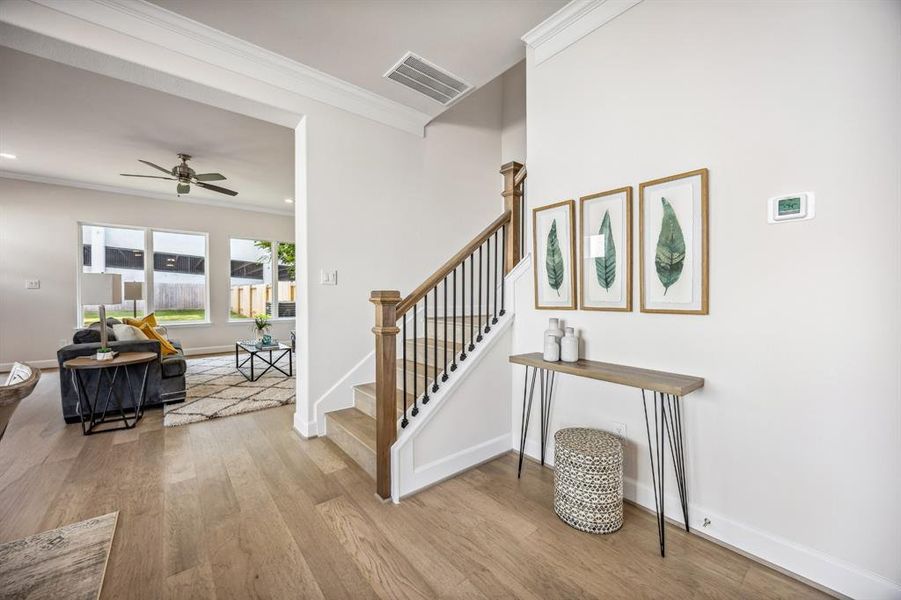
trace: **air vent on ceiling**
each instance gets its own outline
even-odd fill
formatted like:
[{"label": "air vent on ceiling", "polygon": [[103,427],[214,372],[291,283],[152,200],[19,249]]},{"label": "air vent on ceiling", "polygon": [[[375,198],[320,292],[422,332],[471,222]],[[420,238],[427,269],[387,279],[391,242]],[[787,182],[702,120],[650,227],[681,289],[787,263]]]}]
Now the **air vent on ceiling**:
[{"label": "air vent on ceiling", "polygon": [[472,89],[471,85],[412,52],[409,52],[383,76],[429,97],[445,106],[450,104]]}]

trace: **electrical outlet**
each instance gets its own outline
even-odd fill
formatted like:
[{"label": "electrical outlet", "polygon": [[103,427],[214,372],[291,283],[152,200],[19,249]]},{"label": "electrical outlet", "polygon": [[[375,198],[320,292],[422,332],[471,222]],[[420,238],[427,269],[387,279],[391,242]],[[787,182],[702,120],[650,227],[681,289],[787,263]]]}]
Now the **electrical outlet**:
[{"label": "electrical outlet", "polygon": [[40,289],[40,280],[26,280],[25,283],[25,289],[36,290],[36,289]]},{"label": "electrical outlet", "polygon": [[612,432],[616,435],[621,438],[626,438],[626,425],[622,423],[615,422],[611,422]]},{"label": "electrical outlet", "polygon": [[323,285],[337,285],[337,270],[328,270],[322,269],[320,273],[320,283]]},{"label": "electrical outlet", "polygon": [[60,338],[59,341],[59,347],[62,347],[68,345],[68,343],[67,339],[63,338]]}]

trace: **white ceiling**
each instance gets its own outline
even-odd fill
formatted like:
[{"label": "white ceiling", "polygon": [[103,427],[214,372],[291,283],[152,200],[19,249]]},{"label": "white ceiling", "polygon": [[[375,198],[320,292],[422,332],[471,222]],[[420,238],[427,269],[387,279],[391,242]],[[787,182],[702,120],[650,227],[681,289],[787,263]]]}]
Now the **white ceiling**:
[{"label": "white ceiling", "polygon": [[293,195],[294,134],[290,129],[17,51],[0,46],[0,151],[16,154],[18,160],[0,159],[0,171],[113,187],[138,193],[163,194],[177,200],[174,181],[121,177],[119,173],[163,175],[136,161],[140,158],[168,168],[178,163],[177,152],[185,152],[195,157],[189,164],[198,172],[221,172],[228,180],[215,183],[240,193],[235,198],[194,187],[185,199],[219,203],[229,206],[290,213],[293,209],[283,201]]},{"label": "white ceiling", "polygon": [[566,4],[566,0],[271,0],[265,2],[241,0],[151,0],[154,4],[289,58],[435,117],[445,109],[440,104],[381,76],[408,51],[412,51],[478,87],[488,82],[525,57],[521,36]]}]

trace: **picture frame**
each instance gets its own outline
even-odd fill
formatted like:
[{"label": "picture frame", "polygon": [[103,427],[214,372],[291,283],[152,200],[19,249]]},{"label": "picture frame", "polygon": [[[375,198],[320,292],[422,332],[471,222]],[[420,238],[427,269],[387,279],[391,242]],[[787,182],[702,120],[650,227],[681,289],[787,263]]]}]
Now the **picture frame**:
[{"label": "picture frame", "polygon": [[575,202],[571,199],[533,209],[532,214],[533,250],[533,264],[535,308],[539,310],[573,310],[577,309],[575,258]]},{"label": "picture frame", "polygon": [[708,170],[705,168],[641,183],[639,189],[640,311],[646,313],[686,314],[705,315],[709,313],[708,222]]},{"label": "picture frame", "polygon": [[632,271],[633,267],[632,232],[632,210],[633,188],[629,186],[584,196],[579,198],[580,256],[579,266],[580,274],[580,309],[592,311],[607,311],[628,312],[632,311]]}]

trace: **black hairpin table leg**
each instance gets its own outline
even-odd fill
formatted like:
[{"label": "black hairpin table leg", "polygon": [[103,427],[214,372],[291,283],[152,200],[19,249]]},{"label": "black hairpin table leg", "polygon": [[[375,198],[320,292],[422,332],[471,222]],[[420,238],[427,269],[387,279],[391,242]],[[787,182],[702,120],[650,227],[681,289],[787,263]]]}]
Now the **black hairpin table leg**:
[{"label": "black hairpin table leg", "polygon": [[529,367],[526,366],[523,394],[523,410],[521,422],[520,454],[519,458],[518,478],[521,473],[526,442],[535,387],[536,374],[539,376],[540,400],[540,459],[541,465],[545,464],[550,415],[551,401],[555,379],[555,372],[544,369],[533,367],[531,383],[527,387]]},{"label": "black hairpin table leg", "polygon": [[665,444],[668,439],[670,447],[670,454],[673,460],[675,474],[686,531],[690,530],[688,516],[687,489],[685,471],[680,397],[661,393],[653,392],[652,412],[653,416],[653,436],[651,428],[650,418],[646,401],[646,390],[642,390],[642,397],[648,442],[649,454],[657,520],[659,542],[661,556],[665,556]]}]

